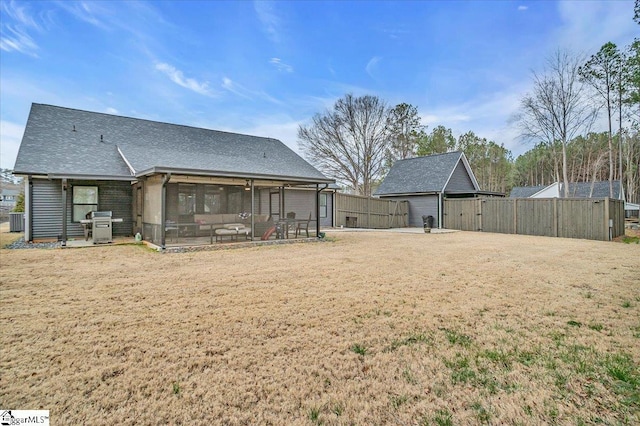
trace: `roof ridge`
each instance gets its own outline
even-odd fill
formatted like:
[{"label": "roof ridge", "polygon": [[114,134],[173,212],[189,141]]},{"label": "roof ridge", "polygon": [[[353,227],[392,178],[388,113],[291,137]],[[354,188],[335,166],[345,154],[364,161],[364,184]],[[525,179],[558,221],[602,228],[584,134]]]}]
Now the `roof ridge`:
[{"label": "roof ridge", "polygon": [[270,137],[259,136],[236,132],[227,131],[189,125],[180,124],[148,119],[115,114],[93,111],[86,110],[49,104],[34,103],[31,105],[35,105],[60,109],[74,111],[105,116],[115,117],[146,122],[167,125],[185,128],[189,128],[199,130],[203,130],[234,135],[246,136],[260,139],[280,141],[278,139]]},{"label": "roof ridge", "polygon": [[457,150],[456,151],[452,151],[450,152],[433,154],[408,158],[396,160],[396,162],[403,161],[421,159],[435,157],[439,156],[455,154],[459,154],[463,153],[463,151]]}]

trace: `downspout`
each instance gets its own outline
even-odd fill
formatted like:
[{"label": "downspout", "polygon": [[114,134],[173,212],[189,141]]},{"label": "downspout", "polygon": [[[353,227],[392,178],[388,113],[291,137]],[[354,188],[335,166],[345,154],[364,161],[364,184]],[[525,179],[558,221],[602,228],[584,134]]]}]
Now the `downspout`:
[{"label": "downspout", "polygon": [[321,190],[319,187],[319,184],[316,184],[316,238],[319,238],[320,234],[320,207],[319,203],[320,199],[320,193],[328,187],[328,184],[324,184],[324,186]]},{"label": "downspout", "polygon": [[166,185],[171,178],[171,173],[167,173],[162,181],[161,198],[161,249],[164,251],[166,247],[166,224],[165,226],[166,218]]},{"label": "downspout", "polygon": [[255,225],[255,219],[254,215],[255,209],[255,204],[254,181],[255,180],[251,179],[251,211],[250,219],[251,233],[251,241],[254,241]]},{"label": "downspout", "polygon": [[68,195],[67,188],[67,179],[63,178],[61,183],[62,187],[62,204],[63,202],[62,211],[62,240],[61,244],[63,247],[66,246],[67,236],[67,200]]},{"label": "downspout", "polygon": [[442,229],[443,207],[443,195],[441,191],[439,194],[438,192],[438,201],[439,205],[438,212],[438,229]]},{"label": "downspout", "polygon": [[336,199],[337,190],[334,189],[332,192],[332,212],[331,227],[336,227],[336,218],[337,214]]}]

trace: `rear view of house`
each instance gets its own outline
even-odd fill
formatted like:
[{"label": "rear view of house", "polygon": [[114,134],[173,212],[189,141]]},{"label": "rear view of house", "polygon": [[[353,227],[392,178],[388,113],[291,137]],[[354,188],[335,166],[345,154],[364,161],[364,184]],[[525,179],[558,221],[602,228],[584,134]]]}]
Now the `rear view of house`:
[{"label": "rear view of house", "polygon": [[[243,234],[251,239],[260,238],[267,223],[280,220],[295,207],[298,211],[298,217],[310,220],[314,229],[319,227],[320,192],[333,182],[277,139],[224,132],[33,103],[13,173],[25,177],[26,240],[58,238],[63,241],[83,236],[82,220],[92,211],[112,211],[112,216],[123,220],[113,224],[113,235],[132,235],[138,232],[148,241],[164,247],[167,238],[178,235],[208,236],[232,234],[215,230],[246,228]],[[286,202],[286,194],[297,188],[302,195],[291,196],[296,206]]]}]

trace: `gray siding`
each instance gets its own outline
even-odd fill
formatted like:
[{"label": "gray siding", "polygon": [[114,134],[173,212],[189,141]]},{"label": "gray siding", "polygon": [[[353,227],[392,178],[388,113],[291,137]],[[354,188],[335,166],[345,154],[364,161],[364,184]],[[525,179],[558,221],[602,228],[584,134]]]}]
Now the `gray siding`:
[{"label": "gray siding", "polygon": [[[316,217],[316,207],[315,190],[289,189],[285,189],[285,211],[281,213],[284,217],[287,212],[296,212],[296,219],[305,219],[309,217],[310,212],[314,221]],[[269,189],[264,189],[260,191],[259,200],[256,209],[258,213],[265,214],[269,214]],[[332,226],[333,198],[332,193],[327,192],[327,217],[321,219],[321,226]]]},{"label": "gray siding", "polygon": [[310,212],[312,220],[316,220],[316,194],[315,190],[298,190],[290,189],[285,191],[285,214],[288,212],[295,212],[295,218],[300,220],[309,218]]},{"label": "gray siding", "polygon": [[433,195],[408,196],[398,197],[384,197],[384,199],[391,199],[399,201],[408,201],[409,209],[409,213],[408,226],[413,227],[423,227],[422,215],[430,216],[428,215],[434,216],[434,227],[438,227],[438,195]]},{"label": "gray siding", "polygon": [[[114,223],[113,236],[127,236],[132,235],[132,191],[130,182],[108,181],[69,181],[67,193],[67,238],[79,238],[84,236],[81,224],[72,221],[73,208],[72,185],[89,185],[98,186],[98,205],[100,210],[112,210],[114,218],[123,218],[123,223]],[[62,180],[55,180],[33,179],[33,221],[32,225],[33,233],[32,239],[43,239],[58,238],[62,236],[62,217],[63,213],[62,186]]]},{"label": "gray siding", "polygon": [[470,177],[462,161],[458,161],[458,163],[444,191],[458,191],[475,190],[472,179]]},{"label": "gray siding", "polygon": [[76,238],[84,236],[83,229],[79,222],[73,222],[73,186],[98,186],[98,209],[102,211],[112,211],[113,218],[122,218],[123,223],[113,223],[113,236],[128,236],[133,235],[133,211],[132,186],[130,182],[122,181],[86,181],[70,180],[68,183],[67,206],[67,238]]},{"label": "gray siding", "polygon": [[32,220],[32,240],[42,239],[59,238],[62,234],[62,186],[60,180],[55,180],[33,179]]}]

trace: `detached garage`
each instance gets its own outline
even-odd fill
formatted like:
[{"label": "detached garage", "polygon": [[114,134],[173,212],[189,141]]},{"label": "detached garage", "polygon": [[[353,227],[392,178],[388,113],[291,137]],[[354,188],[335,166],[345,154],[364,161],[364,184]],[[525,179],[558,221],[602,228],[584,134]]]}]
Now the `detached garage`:
[{"label": "detached garage", "polygon": [[434,227],[441,227],[443,211],[443,198],[460,198],[475,197],[479,195],[497,195],[499,194],[481,191],[467,159],[463,152],[458,151],[447,153],[413,158],[396,161],[374,195],[382,198],[409,202],[409,226],[423,227],[422,216],[433,216],[435,220]]}]

